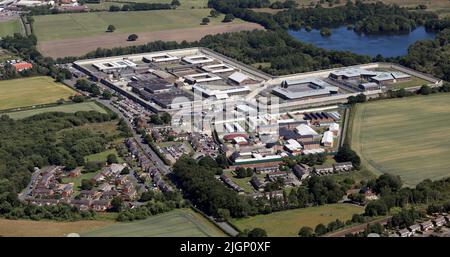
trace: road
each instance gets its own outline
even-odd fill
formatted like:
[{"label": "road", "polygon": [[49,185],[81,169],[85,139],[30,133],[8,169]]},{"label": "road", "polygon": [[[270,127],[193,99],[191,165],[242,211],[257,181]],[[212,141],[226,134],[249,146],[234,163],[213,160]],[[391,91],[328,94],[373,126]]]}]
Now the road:
[{"label": "road", "polygon": [[29,196],[30,195],[32,190],[35,185],[37,180],[40,175],[41,172],[40,169],[39,169],[34,172],[33,172],[29,183],[26,187],[18,196],[19,200],[24,201],[26,200],[27,196]]},{"label": "road", "polygon": [[166,175],[171,172],[171,171],[170,167],[165,164],[159,157],[150,147],[149,145],[144,143],[144,140],[141,135],[137,134],[133,126],[127,118],[115,107],[111,104],[111,100],[97,99],[97,101],[116,113],[127,122],[128,125],[131,129],[133,133],[133,136],[136,141],[139,145],[150,158],[158,168],[158,169]]}]

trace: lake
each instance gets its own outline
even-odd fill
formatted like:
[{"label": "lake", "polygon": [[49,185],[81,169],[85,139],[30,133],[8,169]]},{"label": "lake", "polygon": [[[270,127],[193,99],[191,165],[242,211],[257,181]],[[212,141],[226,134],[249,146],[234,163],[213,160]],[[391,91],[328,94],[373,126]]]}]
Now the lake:
[{"label": "lake", "polygon": [[368,35],[357,33],[352,30],[348,30],[346,26],[331,29],[332,33],[331,37],[322,37],[320,34],[320,30],[312,30],[311,32],[307,32],[303,29],[299,31],[289,30],[289,34],[300,41],[312,44],[318,47],[328,49],[334,50],[349,51],[358,54],[373,56],[380,54],[384,57],[393,57],[406,55],[408,47],[415,42],[419,40],[433,39],[437,33],[431,32],[427,32],[423,26],[419,27],[407,34],[402,34],[394,35],[390,34],[386,35]]}]

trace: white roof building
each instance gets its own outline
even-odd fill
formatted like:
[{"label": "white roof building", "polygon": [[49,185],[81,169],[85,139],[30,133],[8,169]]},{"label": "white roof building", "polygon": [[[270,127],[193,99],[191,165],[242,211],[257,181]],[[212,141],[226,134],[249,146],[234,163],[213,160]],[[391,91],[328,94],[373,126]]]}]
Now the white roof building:
[{"label": "white roof building", "polygon": [[248,143],[247,142],[247,140],[243,137],[234,137],[233,139],[236,144]]},{"label": "white roof building", "polygon": [[296,132],[302,136],[316,136],[319,134],[316,131],[309,126],[305,124],[301,124],[295,128]]},{"label": "white roof building", "polygon": [[229,76],[229,79],[239,84],[240,84],[249,78],[248,76],[240,72],[235,72]]},{"label": "white roof building", "polygon": [[195,55],[183,57],[182,59],[186,62],[190,64],[201,64],[205,63],[214,62],[214,58],[213,60],[212,58],[202,54],[198,54],[200,55]]},{"label": "white roof building", "polygon": [[323,136],[321,141],[322,143],[322,144],[326,145],[330,145],[332,146],[334,142],[333,132],[329,131],[326,131]]},{"label": "white roof building", "polygon": [[338,123],[331,123],[329,127],[329,131],[333,132],[337,132],[339,131],[339,127],[340,127]]},{"label": "white roof building", "polygon": [[207,72],[216,73],[221,73],[230,72],[234,70],[235,69],[231,66],[226,64],[213,64],[215,65],[210,65],[202,66],[201,69]]},{"label": "white roof building", "polygon": [[181,58],[174,56],[173,56],[167,53],[158,53],[156,54],[152,54],[144,56],[143,59],[145,61],[158,63],[159,62],[165,62],[178,60]]},{"label": "white roof building", "polygon": [[297,141],[294,139],[289,139],[288,141],[287,139],[285,146],[288,150],[292,152],[301,150],[302,148],[301,144]]}]

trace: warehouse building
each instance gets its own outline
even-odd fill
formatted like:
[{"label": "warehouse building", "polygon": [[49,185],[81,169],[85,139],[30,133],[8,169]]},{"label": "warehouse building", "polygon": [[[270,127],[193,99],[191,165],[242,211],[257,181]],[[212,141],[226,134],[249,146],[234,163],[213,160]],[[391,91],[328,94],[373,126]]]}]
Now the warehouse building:
[{"label": "warehouse building", "polygon": [[284,99],[289,100],[309,99],[314,98],[328,96],[338,93],[338,88],[329,84],[326,82],[318,78],[307,78],[309,79],[293,80],[286,80],[282,82],[281,86],[274,88],[272,92],[276,95]]}]

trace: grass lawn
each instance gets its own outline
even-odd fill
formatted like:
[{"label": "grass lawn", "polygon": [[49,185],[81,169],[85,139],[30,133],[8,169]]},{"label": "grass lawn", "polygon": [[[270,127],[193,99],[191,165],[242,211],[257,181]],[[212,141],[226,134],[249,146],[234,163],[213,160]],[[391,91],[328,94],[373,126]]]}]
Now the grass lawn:
[{"label": "grass lawn", "polygon": [[21,220],[14,220],[0,219],[0,237],[60,237],[65,236],[70,233],[80,233],[94,229],[107,226],[113,224],[113,221],[107,220],[90,220],[70,222],[43,221]]},{"label": "grass lawn", "polygon": [[450,97],[447,93],[438,95],[409,97],[401,99],[393,99],[366,103],[357,105],[353,115],[351,142],[352,147],[361,156],[363,165],[368,169],[378,174],[383,173],[388,173],[401,176],[406,185],[412,186],[425,179],[437,179],[450,176],[450,146]]},{"label": "grass lawn", "polygon": [[430,83],[420,78],[414,77],[412,77],[412,79],[408,81],[400,82],[398,82],[392,85],[392,88],[395,89],[407,88],[414,87],[419,87],[426,84],[428,84]]},{"label": "grass lawn", "polygon": [[60,99],[67,99],[77,92],[62,84],[54,82],[52,78],[43,76],[35,77],[20,79],[0,81],[0,110],[21,107],[45,104],[54,103]]},{"label": "grass lawn", "polygon": [[[106,28],[111,24],[117,28],[114,34],[160,31],[172,29],[178,29],[200,27],[201,20],[209,15],[211,9],[189,9],[187,10],[160,10],[148,11],[126,12],[101,12],[79,13],[71,13],[55,15],[42,15],[34,17],[34,31],[39,41],[43,41],[105,35]],[[222,24],[223,16],[215,18],[210,18],[210,25]],[[243,22],[237,19],[233,22]],[[63,30],[59,29],[64,26]]]},{"label": "grass lawn", "polygon": [[21,31],[21,27],[19,19],[12,19],[14,20],[2,21],[0,23],[0,37],[4,37],[9,35],[13,35],[15,33],[20,33]]},{"label": "grass lawn", "polygon": [[116,149],[108,149],[106,151],[91,155],[85,157],[85,160],[86,162],[91,161],[106,162],[108,154],[114,154],[117,156],[119,163],[123,163],[125,161],[120,157],[119,157],[117,152]]},{"label": "grass lawn", "polygon": [[40,108],[36,108],[27,110],[5,113],[13,119],[21,119],[35,115],[48,112],[57,112],[74,113],[80,111],[96,111],[102,113],[106,113],[106,111],[101,107],[94,102],[85,102],[81,103],[71,103],[49,107]]},{"label": "grass lawn", "polygon": [[82,173],[79,177],[71,178],[63,178],[63,183],[74,183],[74,189],[76,195],[81,190],[80,185],[81,187],[81,181],[84,179],[90,180],[91,179],[98,173],[96,172],[91,172],[89,173]]},{"label": "grass lawn", "polygon": [[144,220],[126,223],[117,223],[113,225],[90,231],[82,234],[82,236],[91,237],[113,237],[117,236],[130,237],[223,237],[227,235],[224,233],[208,220],[199,214],[190,209],[177,209],[172,211],[151,217]]},{"label": "grass lawn", "polygon": [[344,222],[351,218],[353,214],[363,212],[364,208],[359,206],[347,204],[330,204],[321,206],[282,211],[264,215],[259,215],[247,218],[236,219],[232,220],[232,223],[242,230],[247,229],[252,229],[257,227],[265,229],[269,236],[296,236],[302,226],[308,226],[314,229],[316,225],[322,223],[326,225],[330,222],[339,219]]},{"label": "grass lawn", "polygon": [[[251,185],[250,181],[252,177],[240,178],[235,177],[235,175],[234,171],[226,170],[224,170],[223,174],[228,177],[234,182],[238,185],[245,190],[246,193],[252,193],[255,191],[253,186]],[[255,174],[258,178],[262,178],[266,176],[265,174]]]}]

